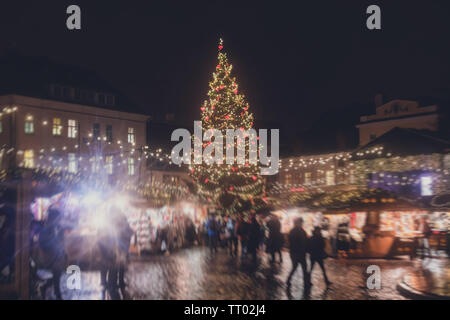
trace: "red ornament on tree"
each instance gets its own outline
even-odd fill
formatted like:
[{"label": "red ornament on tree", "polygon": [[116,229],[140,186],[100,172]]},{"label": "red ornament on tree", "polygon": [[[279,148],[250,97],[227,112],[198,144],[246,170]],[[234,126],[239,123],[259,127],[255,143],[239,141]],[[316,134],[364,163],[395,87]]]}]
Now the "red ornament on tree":
[{"label": "red ornament on tree", "polygon": [[218,47],[220,52],[223,48],[223,45],[219,45]]}]

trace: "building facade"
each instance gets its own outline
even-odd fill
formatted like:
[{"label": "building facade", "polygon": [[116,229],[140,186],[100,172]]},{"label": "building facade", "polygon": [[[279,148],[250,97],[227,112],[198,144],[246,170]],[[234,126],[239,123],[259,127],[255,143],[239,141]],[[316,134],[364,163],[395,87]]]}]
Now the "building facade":
[{"label": "building facade", "polygon": [[54,168],[74,173],[83,172],[103,173],[107,175],[122,175],[137,176],[141,166],[144,151],[146,144],[146,124],[148,116],[73,103],[16,95],[2,95],[0,99],[1,116],[0,121],[0,136],[2,168],[14,166],[29,168]]},{"label": "building facade", "polygon": [[351,154],[347,152],[335,153],[317,155],[303,156],[285,158],[280,160],[280,166],[277,183],[275,185],[275,190],[280,193],[300,192],[312,189],[332,190],[347,189],[352,189],[356,180],[354,175],[353,166],[351,162]]},{"label": "building facade", "polygon": [[423,130],[437,131],[439,123],[438,105],[420,106],[418,102],[414,101],[400,100],[394,100],[384,104],[378,105],[376,108],[376,114],[364,116],[360,117],[360,124],[356,125],[359,130],[359,146],[367,145],[366,144],[387,132],[396,127],[402,128],[425,129]]}]

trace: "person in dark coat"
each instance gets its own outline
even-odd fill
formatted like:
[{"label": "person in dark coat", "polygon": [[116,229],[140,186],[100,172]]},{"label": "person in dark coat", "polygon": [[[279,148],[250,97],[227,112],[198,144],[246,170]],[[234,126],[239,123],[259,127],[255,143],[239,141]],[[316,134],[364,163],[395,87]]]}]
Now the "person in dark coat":
[{"label": "person in dark coat", "polygon": [[240,217],[237,223],[236,229],[236,233],[241,246],[241,256],[244,257],[247,253],[247,247],[249,231],[249,224],[241,217]]},{"label": "person in dark coat", "polygon": [[273,216],[267,223],[267,227],[269,231],[268,241],[267,246],[267,250],[271,255],[271,263],[275,262],[275,253],[278,253],[280,261],[281,262],[283,261],[281,251],[283,244],[283,236],[281,232],[281,224],[277,216]]},{"label": "person in dark coat", "polygon": [[312,274],[313,269],[316,262],[317,262],[322,270],[324,278],[325,283],[327,287],[331,285],[331,283],[328,279],[323,261],[326,256],[325,249],[325,241],[322,235],[320,227],[315,227],[313,234],[310,240],[310,257],[311,265],[310,274]]},{"label": "person in dark coat", "polygon": [[290,256],[292,264],[292,269],[288,277],[287,282],[288,287],[290,287],[292,277],[300,263],[303,273],[303,277],[305,288],[309,286],[310,282],[309,279],[309,275],[307,271],[306,255],[307,251],[307,244],[308,240],[307,235],[303,228],[303,218],[297,218],[294,222],[294,226],[288,235],[290,252]]},{"label": "person in dark coat", "polygon": [[[42,255],[42,260],[45,261],[46,267],[51,270],[53,275],[52,279],[54,291],[57,300],[61,300],[62,299],[60,287],[60,279],[66,264],[66,258],[64,242],[64,231],[61,227],[61,221],[62,217],[60,211],[52,207],[49,210],[48,217],[39,235],[39,240],[38,240]],[[44,298],[45,298],[45,290],[47,287],[47,283],[42,289]]]},{"label": "person in dark coat", "polygon": [[217,254],[218,249],[217,249],[219,234],[219,225],[214,216],[212,214],[206,224],[206,228],[208,233],[210,250],[212,252],[216,252]]},{"label": "person in dark coat", "polygon": [[261,237],[261,228],[254,215],[252,215],[251,220],[251,222],[249,226],[248,241],[247,246],[248,253],[252,255],[252,258],[253,262],[257,262],[257,249],[258,249]]}]

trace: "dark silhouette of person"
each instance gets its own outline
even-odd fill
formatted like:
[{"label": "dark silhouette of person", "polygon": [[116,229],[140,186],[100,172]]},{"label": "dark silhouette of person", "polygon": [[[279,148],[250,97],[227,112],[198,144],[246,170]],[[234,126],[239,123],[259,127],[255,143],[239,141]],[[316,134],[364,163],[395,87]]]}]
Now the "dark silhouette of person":
[{"label": "dark silhouette of person", "polygon": [[322,235],[320,227],[314,227],[313,234],[310,240],[310,257],[311,265],[310,274],[312,274],[313,269],[316,262],[317,262],[322,270],[325,283],[328,288],[331,284],[327,276],[326,271],[324,264],[324,258],[326,258],[325,247],[325,241]]},{"label": "dark silhouette of person", "polygon": [[428,256],[432,258],[431,248],[430,250],[429,240],[432,234],[432,230],[428,222],[428,218],[426,216],[422,217],[421,221],[422,241],[421,248],[422,246],[422,261],[425,257],[425,251],[427,251]]},{"label": "dark silhouette of person", "polygon": [[[53,275],[52,280],[56,299],[61,300],[62,298],[60,288],[60,279],[66,263],[66,258],[64,244],[64,230],[62,229],[60,224],[61,220],[61,214],[56,208],[49,208],[48,217],[39,235],[39,246],[42,251],[44,263],[51,271]],[[45,299],[45,291],[47,284],[43,288],[43,294]]]},{"label": "dark silhouette of person", "polygon": [[125,215],[119,208],[113,208],[114,215],[114,219],[117,236],[117,243],[118,247],[116,261],[117,259],[118,271],[118,275],[119,287],[123,289],[125,287],[124,274],[129,261],[129,251],[131,239],[134,233],[134,232],[131,228]]},{"label": "dark silhouette of person", "polygon": [[248,238],[247,249],[248,253],[251,254],[253,262],[256,263],[257,259],[257,250],[259,246],[261,238],[261,229],[259,224],[256,219],[256,215],[252,215],[250,221]]},{"label": "dark silhouette of person", "polygon": [[193,245],[195,241],[197,238],[197,236],[194,223],[189,219],[187,222],[186,228],[186,232],[185,234],[186,240],[189,245]]},{"label": "dark silhouette of person", "polygon": [[219,227],[218,223],[213,215],[212,214],[206,224],[206,228],[208,233],[210,251],[213,252],[217,252],[218,239],[219,235]]},{"label": "dark silhouette of person", "polygon": [[236,256],[238,251],[238,240],[236,232],[236,225],[235,220],[231,217],[227,217],[226,222],[226,231],[228,238],[228,242],[229,252],[231,256]]},{"label": "dark silhouette of person", "polygon": [[309,275],[307,271],[306,255],[307,249],[307,244],[308,240],[307,235],[303,228],[303,218],[297,218],[294,222],[294,227],[290,232],[288,236],[289,242],[290,256],[292,264],[292,269],[288,277],[287,282],[288,287],[290,287],[293,274],[294,274],[299,264],[301,265],[303,274],[303,281],[305,290],[309,285]]},{"label": "dark silhouette of person", "polygon": [[15,235],[14,224],[14,213],[12,209],[8,207],[4,206],[0,208],[0,272],[2,272],[5,268],[9,267],[8,280],[9,281],[11,280],[11,276],[13,272],[14,252],[14,239]]},{"label": "dark silhouette of person", "polygon": [[247,253],[248,234],[249,230],[249,224],[241,217],[240,216],[237,222],[236,230],[237,236],[241,246],[241,256],[244,257]]},{"label": "dark silhouette of person", "polygon": [[271,255],[271,262],[275,262],[275,253],[278,253],[280,262],[283,262],[281,250],[283,245],[284,240],[281,231],[281,224],[277,216],[273,215],[267,223],[267,227],[269,231],[268,241],[267,246],[267,250]]},{"label": "dark silhouette of person", "polygon": [[120,299],[119,288],[121,289],[123,297],[125,294],[125,285],[124,277],[129,258],[129,250],[131,238],[134,232],[129,225],[126,216],[120,209],[113,207],[109,212],[108,219],[109,223],[99,230],[99,242],[100,252],[102,256],[101,279],[106,290],[110,293],[111,299],[115,300]]}]

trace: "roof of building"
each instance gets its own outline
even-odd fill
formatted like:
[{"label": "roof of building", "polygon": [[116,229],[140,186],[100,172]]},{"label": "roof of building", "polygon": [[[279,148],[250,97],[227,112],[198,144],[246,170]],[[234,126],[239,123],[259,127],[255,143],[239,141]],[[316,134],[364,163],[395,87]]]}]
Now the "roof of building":
[{"label": "roof of building", "polygon": [[[80,66],[73,65],[55,62],[46,57],[33,57],[21,55],[16,52],[8,52],[0,58],[0,95],[15,94],[32,97],[80,104],[98,107],[107,109],[137,113],[144,113],[140,108],[121,92],[112,86],[94,71]],[[53,85],[91,92],[106,94],[114,96],[114,103],[100,103],[94,100],[83,99],[83,97],[68,97],[63,95],[59,96],[52,95],[50,88]]]},{"label": "roof of building", "polygon": [[366,159],[371,159],[385,157],[389,154],[393,156],[405,156],[438,153],[445,153],[450,151],[450,142],[439,137],[437,133],[427,130],[409,129],[396,127],[365,145],[355,150],[352,155],[353,159],[361,160]]}]

